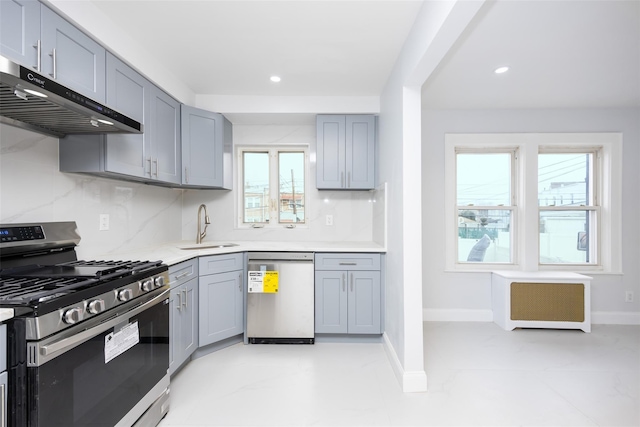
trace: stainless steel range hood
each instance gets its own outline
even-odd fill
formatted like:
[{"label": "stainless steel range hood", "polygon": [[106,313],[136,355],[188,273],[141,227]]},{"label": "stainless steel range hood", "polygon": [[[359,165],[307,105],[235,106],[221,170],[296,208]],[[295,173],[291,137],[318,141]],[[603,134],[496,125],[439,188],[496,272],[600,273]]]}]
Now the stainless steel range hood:
[{"label": "stainless steel range hood", "polygon": [[0,122],[60,138],[68,134],[140,133],[144,133],[142,124],[110,108],[88,98],[4,57],[0,56]]}]

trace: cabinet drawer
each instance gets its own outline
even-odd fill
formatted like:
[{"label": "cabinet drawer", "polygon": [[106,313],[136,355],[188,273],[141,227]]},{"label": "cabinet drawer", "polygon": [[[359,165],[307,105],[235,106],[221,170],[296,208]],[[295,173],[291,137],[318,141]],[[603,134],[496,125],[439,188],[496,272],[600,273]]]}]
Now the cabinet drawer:
[{"label": "cabinet drawer", "polygon": [[199,272],[200,276],[244,269],[244,253],[236,253],[234,254],[218,255],[202,257],[199,258]]},{"label": "cabinet drawer", "polygon": [[199,259],[196,258],[186,261],[170,266],[169,269],[170,287],[173,288],[185,283],[189,280],[193,278],[198,276],[198,260]]},{"label": "cabinet drawer", "polygon": [[380,270],[380,253],[315,253],[315,270]]}]

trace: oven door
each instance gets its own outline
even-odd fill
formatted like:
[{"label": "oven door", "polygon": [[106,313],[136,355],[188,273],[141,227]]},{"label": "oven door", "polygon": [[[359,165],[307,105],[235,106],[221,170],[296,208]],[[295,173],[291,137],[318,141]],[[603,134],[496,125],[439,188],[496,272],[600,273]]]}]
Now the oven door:
[{"label": "oven door", "polygon": [[27,376],[28,380],[28,418],[30,427],[89,427],[114,426],[126,416],[167,374],[169,362],[169,290],[161,288],[118,308],[118,313],[105,312],[102,320],[95,318],[91,325],[79,325],[77,330],[51,337],[37,343],[29,343],[29,348]]}]

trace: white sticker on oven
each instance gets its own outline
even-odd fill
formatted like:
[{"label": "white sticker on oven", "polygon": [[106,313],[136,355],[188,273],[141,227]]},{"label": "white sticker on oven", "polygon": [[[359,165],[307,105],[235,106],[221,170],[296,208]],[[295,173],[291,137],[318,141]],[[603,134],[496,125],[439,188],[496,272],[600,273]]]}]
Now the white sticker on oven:
[{"label": "white sticker on oven", "polygon": [[139,343],[139,336],[138,321],[129,324],[116,333],[111,333],[105,336],[105,363],[109,362],[121,354],[122,354],[134,346]]}]

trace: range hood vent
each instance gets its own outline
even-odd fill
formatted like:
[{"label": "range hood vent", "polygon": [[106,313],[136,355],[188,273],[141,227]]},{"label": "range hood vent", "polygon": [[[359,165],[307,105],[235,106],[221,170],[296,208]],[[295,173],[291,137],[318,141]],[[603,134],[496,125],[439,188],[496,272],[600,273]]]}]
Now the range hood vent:
[{"label": "range hood vent", "polygon": [[[128,117],[35,72],[0,56],[0,122],[56,137],[61,138],[68,134],[143,133],[142,124]],[[44,96],[35,95],[34,91]]]}]

